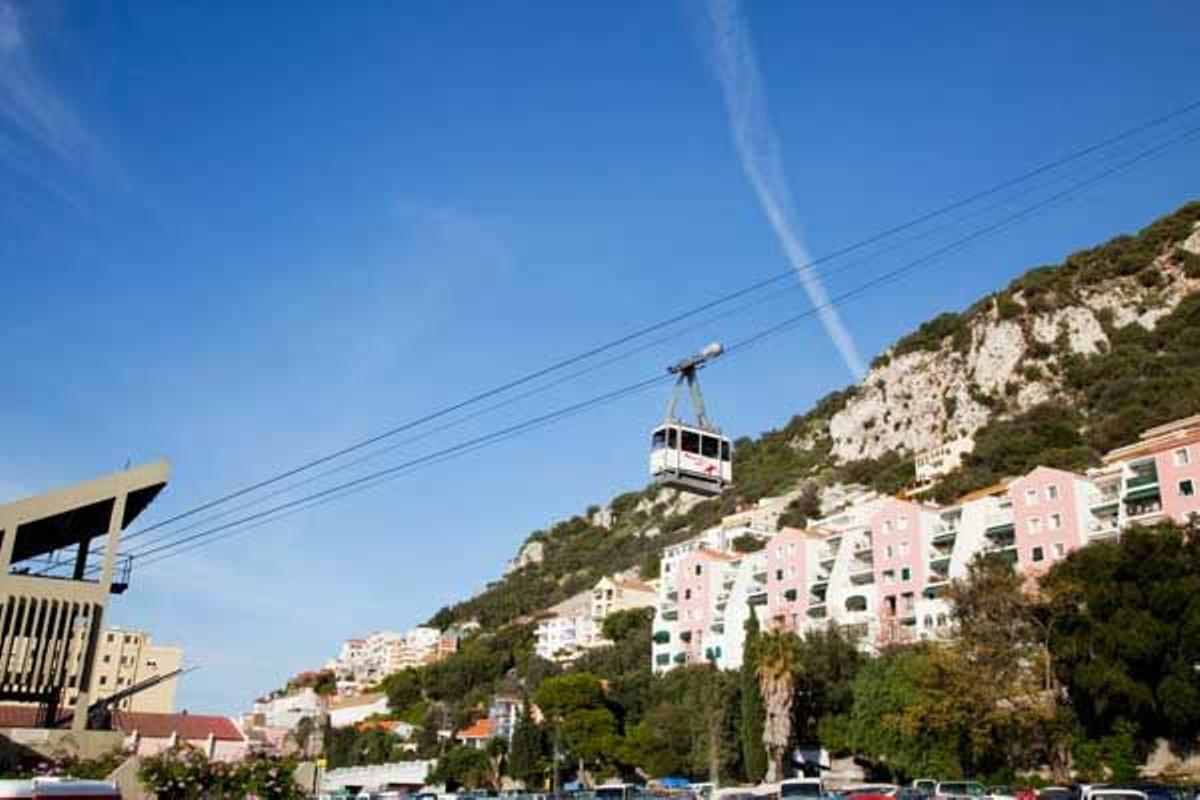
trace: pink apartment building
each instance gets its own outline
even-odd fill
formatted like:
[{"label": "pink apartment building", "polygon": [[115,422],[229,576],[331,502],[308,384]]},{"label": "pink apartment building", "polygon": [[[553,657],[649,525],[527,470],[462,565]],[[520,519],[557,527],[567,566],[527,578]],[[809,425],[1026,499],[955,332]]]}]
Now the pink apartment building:
[{"label": "pink apartment building", "polygon": [[809,596],[808,588],[810,581],[809,569],[814,559],[815,547],[823,538],[819,531],[785,528],[770,539],[767,546],[767,607],[768,626],[773,630],[801,631],[805,622]]},{"label": "pink apartment building", "polygon": [[1039,467],[1010,483],[1008,492],[1013,512],[1013,532],[1018,570],[1031,577],[1046,573],[1054,562],[1086,543],[1086,528],[1081,523],[1087,510],[1090,482],[1081,476],[1062,470],[1046,467]]},{"label": "pink apartment building", "polygon": [[730,555],[702,547],[686,556],[680,562],[676,582],[678,617],[677,636],[684,645],[682,652],[685,656],[685,663],[704,663],[706,659],[705,647],[707,640],[719,638],[710,634],[716,607],[716,596],[722,591],[729,565],[735,559]]},{"label": "pink apartment building", "polygon": [[879,625],[879,641],[885,644],[913,641],[916,637],[917,613],[916,605],[926,580],[925,551],[929,537],[923,529],[922,507],[916,503],[889,497],[873,514],[870,521]]},{"label": "pink apartment building", "polygon": [[[951,580],[965,577],[970,563],[980,553],[995,552],[1008,557],[1030,583],[1074,550],[1093,542],[1116,538],[1128,526],[1169,520],[1181,525],[1200,520],[1200,414],[1146,431],[1136,443],[1107,453],[1104,467],[1082,475],[1041,465],[1022,476],[966,496],[953,506],[932,507],[905,499],[866,494],[849,499],[839,510],[805,530],[783,529],[765,541],[764,551],[747,555],[718,551],[732,547],[701,536],[686,554],[678,545],[664,552],[664,581],[652,655],[657,670],[714,660],[720,646],[727,650],[719,665],[728,668],[740,665],[742,617],[728,631],[724,622],[732,606],[745,610],[748,602],[763,628],[803,633],[833,625],[855,636],[867,650],[953,634],[952,611],[943,593]],[[668,572],[668,555],[676,568]]]}]

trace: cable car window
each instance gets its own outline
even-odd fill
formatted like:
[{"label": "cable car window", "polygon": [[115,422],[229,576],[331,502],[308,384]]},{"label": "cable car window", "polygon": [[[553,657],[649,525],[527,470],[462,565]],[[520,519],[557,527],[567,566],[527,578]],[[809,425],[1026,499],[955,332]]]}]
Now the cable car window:
[{"label": "cable car window", "polygon": [[700,435],[695,432],[684,430],[681,433],[681,449],[686,452],[693,453],[700,453]]},{"label": "cable car window", "polygon": [[652,439],[652,449],[655,450],[662,449],[666,444],[666,431],[663,429],[658,429],[653,432]]},{"label": "cable car window", "polygon": [[715,437],[705,436],[702,439],[702,456],[709,458],[718,458],[719,454],[719,442]]},{"label": "cable car window", "polygon": [[730,443],[724,439],[721,443],[721,460],[728,462],[731,461],[731,450]]},{"label": "cable car window", "polygon": [[668,437],[668,449],[678,449],[677,436],[677,429],[673,428],[669,428],[667,433]]}]

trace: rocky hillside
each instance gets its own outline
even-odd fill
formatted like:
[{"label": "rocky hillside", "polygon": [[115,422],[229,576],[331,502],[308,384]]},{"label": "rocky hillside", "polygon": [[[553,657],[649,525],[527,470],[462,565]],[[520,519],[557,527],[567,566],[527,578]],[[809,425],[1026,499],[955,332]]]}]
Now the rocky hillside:
[{"label": "rocky hillside", "polygon": [[1009,413],[1024,411],[1051,400],[1064,398],[1065,367],[1073,358],[1107,352],[1113,332],[1134,323],[1150,331],[1188,295],[1200,288],[1200,222],[1200,204],[1191,204],[1133,236],[1122,236],[1098,248],[1071,255],[1060,266],[1035,269],[962,314],[945,314],[925,324],[880,356],[846,405],[829,423],[833,457],[841,461],[880,457],[892,451],[916,452],[933,446],[948,436],[974,433],[993,419],[999,406]]},{"label": "rocky hillside", "polygon": [[947,313],[930,320],[879,356],[862,382],[827,397],[780,429],[735,443],[735,487],[721,497],[703,501],[653,487],[628,493],[528,538],[502,578],[471,599],[439,612],[431,622],[441,625],[473,616],[489,627],[529,615],[584,589],[603,575],[639,567],[644,577],[656,575],[657,552],[764,498],[782,498],[787,505],[780,524],[804,525],[806,517],[829,508],[851,483],[894,492],[913,477],[912,455],[949,438],[969,433],[976,447],[962,468],[944,479],[934,497],[944,500],[1041,463],[1079,470],[1098,462],[1099,452],[1132,439],[1140,429],[1200,410],[1200,202],[1193,202],[1136,233],[1072,255],[1059,265],[1036,268],[962,313]]}]

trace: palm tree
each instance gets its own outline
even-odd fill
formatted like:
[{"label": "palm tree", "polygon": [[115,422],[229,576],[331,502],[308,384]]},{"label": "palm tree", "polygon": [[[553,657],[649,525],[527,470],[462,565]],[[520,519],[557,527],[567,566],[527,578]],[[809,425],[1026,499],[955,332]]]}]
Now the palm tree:
[{"label": "palm tree", "polygon": [[791,738],[792,711],[795,687],[795,672],[798,660],[799,641],[794,634],[787,632],[771,632],[762,636],[758,645],[757,673],[765,711],[765,722],[763,730],[763,743],[768,755],[767,783],[782,780],[784,757]]}]

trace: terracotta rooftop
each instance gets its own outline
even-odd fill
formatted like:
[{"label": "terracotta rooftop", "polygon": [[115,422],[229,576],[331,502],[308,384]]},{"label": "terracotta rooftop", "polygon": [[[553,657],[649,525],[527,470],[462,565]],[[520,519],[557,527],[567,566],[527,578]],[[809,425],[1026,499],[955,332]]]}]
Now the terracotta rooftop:
[{"label": "terracotta rooftop", "polygon": [[470,726],[462,730],[457,734],[457,738],[462,739],[477,739],[490,738],[492,734],[492,730],[491,719],[484,718],[477,721]]},{"label": "terracotta rooftop", "polygon": [[245,737],[231,718],[222,716],[200,715],[183,713],[179,714],[151,713],[119,711],[114,713],[114,723],[117,730],[126,733],[136,732],[145,737],[156,738],[167,738],[176,733],[180,739],[194,741],[207,739],[210,735],[216,740],[243,741]]}]

